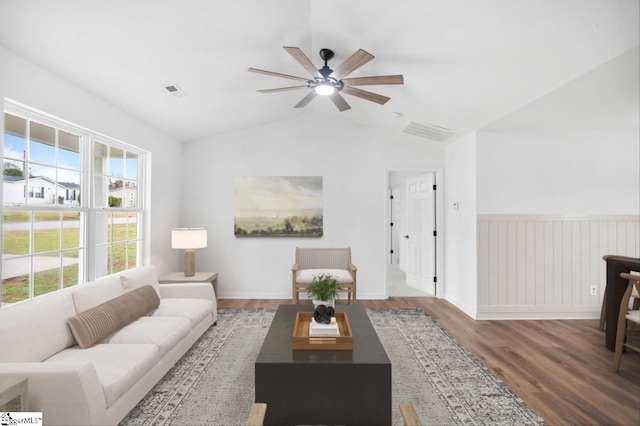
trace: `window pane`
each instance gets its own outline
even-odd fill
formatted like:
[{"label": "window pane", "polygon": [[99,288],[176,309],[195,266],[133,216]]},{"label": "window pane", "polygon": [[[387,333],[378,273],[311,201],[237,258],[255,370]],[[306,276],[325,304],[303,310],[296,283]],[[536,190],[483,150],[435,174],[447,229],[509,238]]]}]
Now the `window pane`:
[{"label": "window pane", "polygon": [[29,161],[47,164],[55,165],[55,129],[36,122],[31,122],[30,125]]},{"label": "window pane", "polygon": [[113,259],[112,268],[112,273],[116,273],[127,269],[127,244],[113,244],[112,255]]},{"label": "window pane", "polygon": [[[27,197],[26,184],[24,178],[19,176],[9,176],[5,174],[3,177],[3,205],[22,205],[26,203],[26,195]],[[7,173],[6,162],[5,164],[5,173]]]},{"label": "window pane", "polygon": [[37,296],[55,291],[60,288],[61,264],[61,258],[60,253],[56,253],[43,256],[36,256],[33,258],[34,266],[34,296]]},{"label": "window pane", "polygon": [[126,152],[126,176],[123,176],[127,179],[134,180],[139,180],[138,173],[138,155],[130,152]]},{"label": "window pane", "polygon": [[63,131],[59,131],[59,155],[58,166],[80,170],[81,166],[80,148],[80,136]]},{"label": "window pane", "polygon": [[11,259],[3,258],[2,285],[2,303],[13,303],[25,300],[29,298],[29,283],[30,257],[24,257],[22,258],[13,258]]},{"label": "window pane", "polygon": [[137,202],[138,196],[138,191],[137,182],[131,181],[126,181],[123,190],[123,207],[128,208],[137,208],[138,206]]},{"label": "window pane", "polygon": [[7,158],[25,160],[26,140],[26,131],[27,121],[26,119],[9,114],[5,114],[5,128],[3,152],[4,157]]},{"label": "window pane", "polygon": [[[29,254],[30,246],[30,213],[26,212],[18,212],[4,211],[3,214],[3,260],[11,255],[16,255]],[[5,271],[3,268],[3,277]]]},{"label": "window pane", "polygon": [[132,240],[137,239],[138,235],[138,219],[139,215],[136,213],[128,213],[127,230],[126,240]]},{"label": "window pane", "polygon": [[108,174],[113,177],[124,178],[124,154],[123,150],[116,147],[111,146],[109,152],[109,170]]},{"label": "window pane", "polygon": [[63,252],[63,256],[62,260],[63,264],[63,287],[65,288],[79,283],[79,264],[80,254],[83,250],[72,250]]},{"label": "window pane", "polygon": [[27,181],[29,186],[27,193],[28,203],[34,205],[50,205],[55,204],[55,202],[57,191],[57,186],[55,182],[56,169],[54,167],[40,166],[34,165],[30,167],[32,175]]},{"label": "window pane", "polygon": [[58,201],[58,205],[73,206],[80,206],[80,172],[74,172],[66,170],[59,170],[59,177],[58,175],[59,182],[57,187]]},{"label": "window pane", "polygon": [[3,146],[3,153],[4,157],[3,162],[3,203],[11,205],[22,204],[26,202],[24,174],[25,168],[25,161],[24,163],[26,144],[26,120],[9,114],[5,114],[5,130]]},{"label": "window pane", "polygon": [[34,232],[34,253],[39,253],[60,250],[61,221],[59,212],[34,212],[34,222],[33,226]]},{"label": "window pane", "polygon": [[126,240],[127,232],[127,214],[122,214],[114,213],[112,221],[112,237],[114,242],[120,242]]},{"label": "window pane", "polygon": [[80,212],[70,212],[68,213],[63,213],[63,220],[62,224],[63,230],[63,249],[76,248],[80,247]]},{"label": "window pane", "polygon": [[109,207],[119,208],[122,207],[126,207],[123,203],[124,184],[123,180],[119,179],[115,179],[111,178],[109,181],[109,197],[108,199]]},{"label": "window pane", "polygon": [[138,255],[137,250],[138,244],[135,242],[129,242],[127,245],[127,258],[128,262],[127,269],[133,268],[137,266],[137,261]]}]

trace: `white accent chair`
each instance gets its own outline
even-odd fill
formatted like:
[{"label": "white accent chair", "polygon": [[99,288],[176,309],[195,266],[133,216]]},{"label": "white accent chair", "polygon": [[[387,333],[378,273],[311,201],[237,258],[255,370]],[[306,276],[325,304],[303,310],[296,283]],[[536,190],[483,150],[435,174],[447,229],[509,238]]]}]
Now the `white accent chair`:
[{"label": "white accent chair", "polygon": [[305,292],[315,276],[323,273],[331,275],[338,280],[341,288],[340,292],[346,292],[348,296],[348,303],[352,304],[356,304],[356,277],[357,267],[351,263],[351,248],[302,248],[296,247],[295,258],[295,263],[292,267],[292,300],[294,304],[299,304],[299,294]]}]

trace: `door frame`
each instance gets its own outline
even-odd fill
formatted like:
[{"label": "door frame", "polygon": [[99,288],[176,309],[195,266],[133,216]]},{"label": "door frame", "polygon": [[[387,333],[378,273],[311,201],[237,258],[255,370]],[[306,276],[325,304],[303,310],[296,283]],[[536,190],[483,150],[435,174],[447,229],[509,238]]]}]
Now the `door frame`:
[{"label": "door frame", "polygon": [[[435,254],[436,258],[435,267],[437,282],[435,286],[435,297],[440,297],[444,292],[445,279],[444,272],[444,192],[443,168],[399,168],[389,168],[385,170],[384,204],[385,220],[383,227],[385,242],[385,251],[381,257],[384,262],[384,298],[389,299],[388,290],[389,255],[391,248],[390,228],[391,216],[389,195],[390,183],[390,174],[396,172],[402,172],[419,174],[434,173],[437,188],[435,198],[435,223],[437,234],[436,241]],[[394,232],[399,232],[399,229],[394,229]]]}]

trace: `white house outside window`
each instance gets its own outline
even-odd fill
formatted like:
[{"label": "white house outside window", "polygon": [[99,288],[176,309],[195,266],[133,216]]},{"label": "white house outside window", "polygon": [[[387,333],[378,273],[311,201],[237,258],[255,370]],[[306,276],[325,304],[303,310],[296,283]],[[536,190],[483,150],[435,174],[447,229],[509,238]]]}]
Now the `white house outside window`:
[{"label": "white house outside window", "polygon": [[139,149],[14,103],[8,100],[5,104],[3,146],[2,283],[2,304],[17,302],[137,266],[141,257],[142,244],[141,223],[143,208],[138,197],[125,198],[124,188],[135,188],[136,192],[142,188],[145,153]]}]

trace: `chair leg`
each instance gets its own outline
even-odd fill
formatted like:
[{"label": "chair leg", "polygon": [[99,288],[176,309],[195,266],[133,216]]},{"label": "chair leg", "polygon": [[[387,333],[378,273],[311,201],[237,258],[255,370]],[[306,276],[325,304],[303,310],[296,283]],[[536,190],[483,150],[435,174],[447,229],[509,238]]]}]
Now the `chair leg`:
[{"label": "chair leg", "polygon": [[599,324],[599,330],[604,330],[605,326],[606,318],[606,288],[603,297]]},{"label": "chair leg", "polygon": [[617,372],[619,371],[625,338],[626,322],[619,322],[618,325],[616,340],[615,346],[614,365],[614,371]]}]

